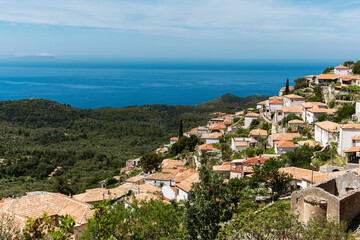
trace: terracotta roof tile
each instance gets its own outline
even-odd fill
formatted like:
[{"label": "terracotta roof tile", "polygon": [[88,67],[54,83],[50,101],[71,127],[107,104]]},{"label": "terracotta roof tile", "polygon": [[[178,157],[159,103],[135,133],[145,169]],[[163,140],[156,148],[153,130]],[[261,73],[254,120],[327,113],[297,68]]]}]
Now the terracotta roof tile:
[{"label": "terracotta roof tile", "polygon": [[281,140],[276,142],[275,141],[275,146],[279,148],[294,148],[296,147],[294,143],[290,141],[285,140]]},{"label": "terracotta roof tile", "polygon": [[173,176],[170,174],[159,173],[156,173],[152,174],[145,178],[147,180],[158,180],[169,181],[173,179]]},{"label": "terracotta roof tile", "polygon": [[301,96],[293,94],[287,94],[289,95],[285,95],[282,97],[292,99],[305,100],[305,98]]},{"label": "terracotta roof tile", "polygon": [[270,104],[278,105],[283,104],[283,101],[279,100],[280,99],[275,99],[271,101],[269,101],[269,105]]},{"label": "terracotta roof tile", "polygon": [[334,68],[337,69],[339,69],[348,70],[349,68],[345,66],[341,65],[338,66]]},{"label": "terracotta roof tile", "polygon": [[275,133],[277,134],[273,134],[268,137],[270,138],[274,141],[286,140],[290,141],[294,139],[294,138],[298,138],[302,136],[298,133]]},{"label": "terracotta roof tile", "polygon": [[215,132],[210,134],[205,138],[210,139],[218,139],[218,138],[223,136],[223,134],[219,132]]},{"label": "terracotta roof tile", "polygon": [[339,131],[340,125],[334,122],[328,121],[325,121],[321,122],[317,122],[315,125],[327,131],[332,131],[336,132]]},{"label": "terracotta roof tile", "polygon": [[267,136],[268,134],[266,130],[260,129],[255,129],[251,131],[250,130],[250,135],[255,136]]},{"label": "terracotta roof tile", "polygon": [[306,140],[304,141],[298,141],[298,143],[300,146],[307,145],[310,147],[313,147],[321,145],[317,142],[312,140]]},{"label": "terracotta roof tile", "polygon": [[136,176],[129,178],[125,180],[125,182],[129,182],[136,183],[139,181],[144,180],[144,177]]},{"label": "terracotta roof tile", "polygon": [[169,139],[172,141],[178,141],[180,139],[177,137],[173,137]]},{"label": "terracotta roof tile", "polygon": [[360,130],[360,124],[346,124],[341,127],[343,129],[349,129],[347,130],[353,129]]},{"label": "terracotta roof tile", "polygon": [[199,149],[203,151],[206,150],[204,151],[209,150],[207,151],[211,150],[218,151],[220,152],[220,150],[216,148],[215,148],[211,145],[207,144],[203,144],[203,145],[198,146]]},{"label": "terracotta roof tile", "polygon": [[320,80],[333,80],[337,79],[342,75],[334,74],[320,74],[322,75],[317,75],[317,78]]},{"label": "terracotta roof tile", "polygon": [[305,122],[303,121],[298,119],[294,119],[287,122],[290,124],[302,124]]},{"label": "terracotta roof tile", "polygon": [[[93,210],[91,210],[91,205],[58,193],[42,192],[32,192],[27,195],[20,198],[5,201],[0,204],[0,210],[17,216],[28,217],[39,217],[43,216],[44,211],[48,212],[49,216],[56,215],[64,215],[68,214],[74,217],[77,224],[81,225],[87,223],[87,217],[91,217],[93,213]],[[24,222],[28,219],[24,218]]]},{"label": "terracotta roof tile", "polygon": [[282,108],[277,108],[276,111],[281,111],[287,113],[302,113],[302,109],[299,107],[280,107]]},{"label": "terracotta roof tile", "polygon": [[259,117],[260,115],[256,113],[249,113],[244,116],[246,117]]}]

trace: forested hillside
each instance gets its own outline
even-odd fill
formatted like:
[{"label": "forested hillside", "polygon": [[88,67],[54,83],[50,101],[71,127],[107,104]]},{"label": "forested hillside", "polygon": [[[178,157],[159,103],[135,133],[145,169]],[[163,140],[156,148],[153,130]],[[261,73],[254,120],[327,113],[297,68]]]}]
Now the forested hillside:
[{"label": "forested hillside", "polygon": [[[74,193],[81,192],[88,188],[95,187],[100,180],[119,174],[119,169],[125,165],[125,160],[137,157],[156,148],[166,142],[178,133],[178,123],[181,118],[184,122],[184,131],[205,124],[209,117],[209,112],[220,111],[232,112],[228,109],[241,109],[245,106],[255,106],[256,102],[264,100],[266,96],[250,96],[251,101],[241,98],[243,102],[238,102],[239,98],[231,95],[225,95],[213,103],[207,103],[196,106],[149,105],[118,108],[102,108],[89,110],[74,108],[70,106],[46,100],[25,100],[0,102],[0,157],[1,161],[0,174],[0,197],[20,195],[27,191],[43,190],[51,191],[56,183],[55,177],[59,176],[68,183]],[[58,168],[53,178],[49,179],[48,175],[53,171]],[[233,103],[229,98],[237,99]]]}]

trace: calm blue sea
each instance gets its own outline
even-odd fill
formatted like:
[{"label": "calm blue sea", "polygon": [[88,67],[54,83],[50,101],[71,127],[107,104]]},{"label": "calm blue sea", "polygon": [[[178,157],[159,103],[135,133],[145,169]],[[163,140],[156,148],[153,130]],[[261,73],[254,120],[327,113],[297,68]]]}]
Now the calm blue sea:
[{"label": "calm blue sea", "polygon": [[324,68],[340,63],[335,61],[242,61],[158,61],[98,61],[59,61],[53,60],[49,62],[16,62],[10,63],[0,62],[0,100],[13,100],[31,98],[35,95],[41,98],[52,100],[82,108],[115,107],[150,104],[195,105],[218,97],[224,94],[229,93],[239,96],[246,96],[256,94],[273,95],[278,93],[280,87],[285,86],[286,79],[289,78],[291,83],[296,78],[311,74],[319,74]]}]

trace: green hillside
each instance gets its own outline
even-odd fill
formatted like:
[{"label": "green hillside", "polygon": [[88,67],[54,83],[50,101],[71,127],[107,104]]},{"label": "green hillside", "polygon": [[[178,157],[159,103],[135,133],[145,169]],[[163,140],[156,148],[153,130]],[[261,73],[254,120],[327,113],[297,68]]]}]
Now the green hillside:
[{"label": "green hillside", "polygon": [[[58,167],[62,168],[56,172],[55,176],[60,176],[67,180],[75,193],[81,192],[88,188],[96,187],[99,181],[118,174],[120,168],[124,166],[127,159],[140,156],[146,152],[153,151],[162,144],[168,142],[169,138],[176,135],[178,131],[178,123],[180,119],[184,120],[184,131],[204,124],[210,118],[209,113],[215,111],[230,111],[227,109],[239,109],[245,106],[255,106],[255,102],[259,101],[258,97],[239,98],[231,95],[225,95],[217,99],[197,106],[144,105],[119,108],[103,108],[88,110],[75,108],[70,106],[47,100],[25,100],[0,102],[0,194],[0,198],[15,195],[20,195],[27,191],[44,190],[51,191],[54,184],[54,178],[48,179],[48,175]],[[250,99],[254,100],[251,104]]]}]

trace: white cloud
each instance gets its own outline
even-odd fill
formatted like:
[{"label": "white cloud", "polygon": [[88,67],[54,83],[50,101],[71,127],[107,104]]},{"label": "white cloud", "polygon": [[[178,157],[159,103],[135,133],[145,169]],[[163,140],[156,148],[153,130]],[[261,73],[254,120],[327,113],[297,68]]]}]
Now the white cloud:
[{"label": "white cloud", "polygon": [[313,33],[321,33],[325,37],[334,37],[334,31],[350,31],[354,34],[359,31],[360,13],[360,7],[353,7],[346,9],[337,6],[343,6],[341,2],[324,3],[320,5],[317,3],[307,4],[296,1],[265,0],[261,1],[257,0],[248,1],[240,0],[156,0],[149,1],[133,0],[110,0],[106,1],[94,0],[64,0],[60,1],[50,0],[0,0],[0,20],[15,23],[32,23],[46,25],[75,26],[99,28],[112,30],[131,31],[138,31],[150,34],[164,34],[194,37],[214,36],[229,37],[247,37],[260,38],[271,34],[276,40],[276,34],[282,33],[291,36],[293,32],[307,36],[317,38]]}]

